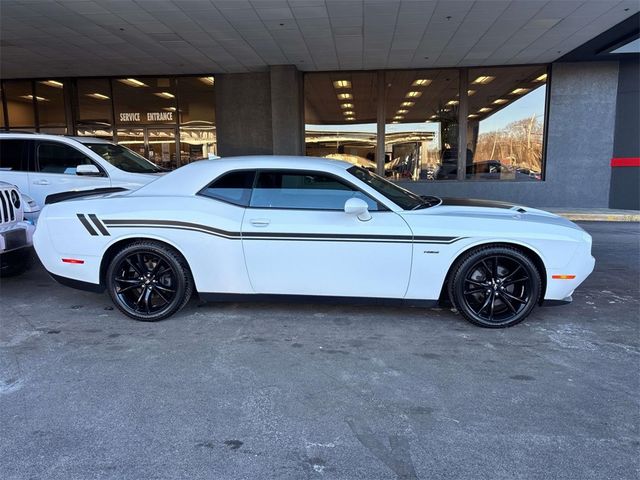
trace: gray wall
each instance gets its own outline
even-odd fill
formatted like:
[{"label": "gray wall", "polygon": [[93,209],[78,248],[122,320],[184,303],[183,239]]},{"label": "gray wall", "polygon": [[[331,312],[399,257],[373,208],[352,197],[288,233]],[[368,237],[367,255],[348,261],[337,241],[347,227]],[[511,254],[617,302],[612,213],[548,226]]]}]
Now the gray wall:
[{"label": "gray wall", "polygon": [[421,194],[482,198],[510,201],[538,207],[607,207],[609,202],[610,162],[612,158],[618,77],[618,62],[583,62],[579,63],[557,63],[552,65],[552,73],[549,87],[549,119],[547,129],[546,180],[542,182],[477,181],[473,182],[402,182],[401,185]]},{"label": "gray wall", "polygon": [[273,154],[272,123],[271,98],[270,76],[268,72],[241,74],[222,74],[216,76],[215,94],[216,104],[216,124],[218,148],[218,154],[222,156],[265,154]]},{"label": "gray wall", "polygon": [[224,74],[216,76],[216,118],[218,154],[222,156],[268,154],[291,155],[302,155],[304,150],[304,130],[303,87],[302,74],[293,66],[272,66],[268,73]]}]

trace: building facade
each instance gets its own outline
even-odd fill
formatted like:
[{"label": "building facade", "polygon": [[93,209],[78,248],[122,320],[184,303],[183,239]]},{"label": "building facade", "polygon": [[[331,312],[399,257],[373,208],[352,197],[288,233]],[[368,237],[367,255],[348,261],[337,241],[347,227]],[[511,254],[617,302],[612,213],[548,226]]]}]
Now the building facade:
[{"label": "building facade", "polygon": [[268,65],[250,72],[201,71],[197,74],[132,74],[48,76],[44,68],[38,77],[16,78],[4,74],[0,86],[2,110],[0,129],[99,137],[123,144],[163,167],[173,169],[193,161],[233,155],[264,154],[305,155],[338,158],[373,170],[420,194],[498,199],[543,207],[584,207],[639,208],[639,194],[640,69],[637,50],[638,14],[631,11],[628,18],[551,62],[492,64],[484,58],[458,66],[409,68],[409,61],[392,68],[305,70],[299,65]]}]

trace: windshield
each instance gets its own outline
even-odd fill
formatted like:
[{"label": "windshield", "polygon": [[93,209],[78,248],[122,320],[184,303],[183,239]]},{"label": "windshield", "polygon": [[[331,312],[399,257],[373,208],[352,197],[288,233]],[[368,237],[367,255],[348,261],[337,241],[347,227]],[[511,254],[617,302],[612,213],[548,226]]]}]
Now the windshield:
[{"label": "windshield", "polygon": [[104,143],[85,143],[86,146],[117,168],[126,172],[135,173],[157,173],[163,171],[162,169],[146,159],[125,147],[119,145]]},{"label": "windshield", "polygon": [[435,197],[423,197],[398,186],[391,182],[361,167],[354,166],[346,170],[347,171],[390,200],[405,210],[413,210],[430,207],[439,204],[440,200]]}]

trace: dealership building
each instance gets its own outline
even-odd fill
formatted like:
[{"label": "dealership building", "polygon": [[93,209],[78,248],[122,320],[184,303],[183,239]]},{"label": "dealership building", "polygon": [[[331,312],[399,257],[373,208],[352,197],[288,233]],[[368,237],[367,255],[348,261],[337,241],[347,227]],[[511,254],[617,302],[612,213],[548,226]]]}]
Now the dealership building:
[{"label": "dealership building", "polygon": [[103,137],[126,146],[166,168],[175,168],[193,161],[228,156],[262,154],[305,155],[338,158],[368,168],[420,194],[485,198],[519,202],[537,207],[587,207],[640,209],[640,5],[637,0],[614,1],[390,0],[96,0],[92,1],[4,0],[0,3],[1,130]]}]

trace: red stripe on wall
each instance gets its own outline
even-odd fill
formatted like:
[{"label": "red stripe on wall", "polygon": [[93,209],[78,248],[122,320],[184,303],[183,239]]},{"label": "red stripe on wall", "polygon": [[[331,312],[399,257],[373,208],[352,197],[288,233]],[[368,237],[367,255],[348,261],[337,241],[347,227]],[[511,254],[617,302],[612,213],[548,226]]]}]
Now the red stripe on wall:
[{"label": "red stripe on wall", "polygon": [[628,157],[624,158],[611,158],[611,167],[640,167],[640,157]]}]

